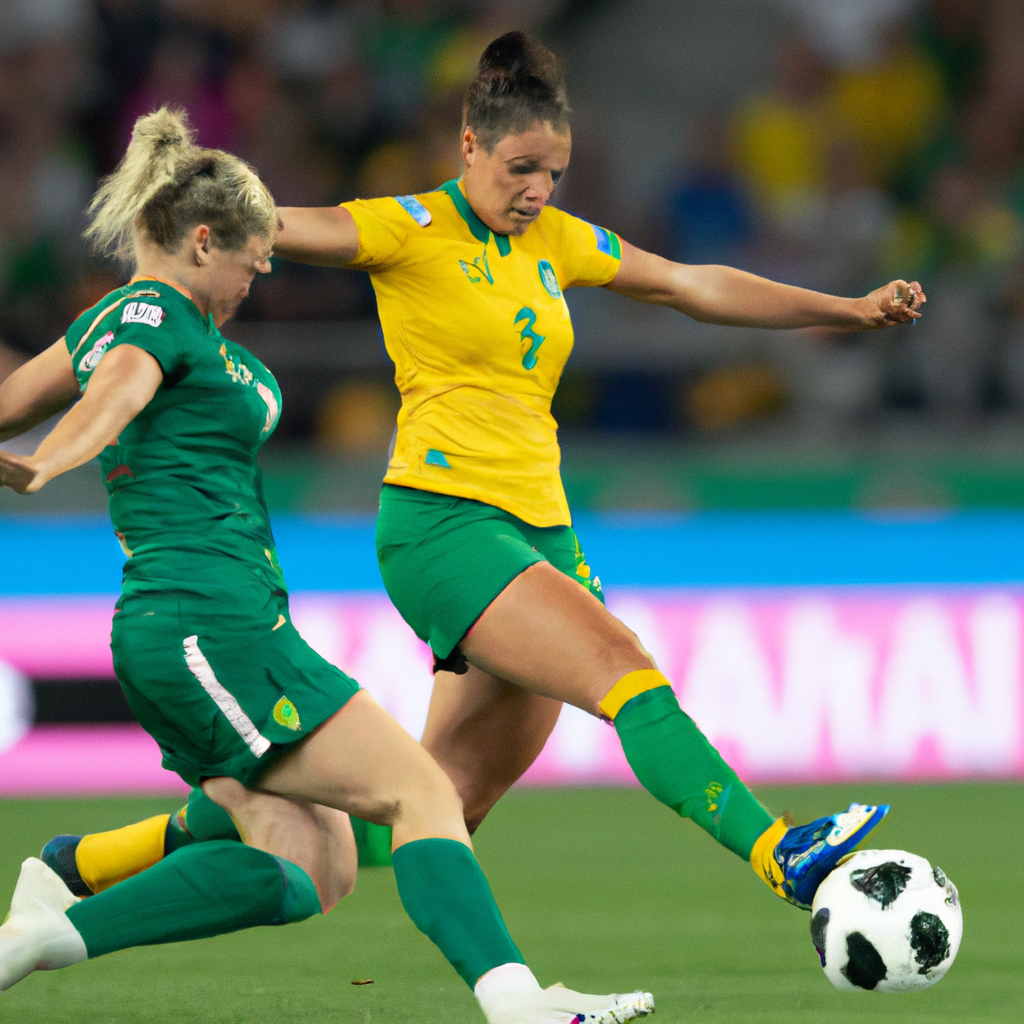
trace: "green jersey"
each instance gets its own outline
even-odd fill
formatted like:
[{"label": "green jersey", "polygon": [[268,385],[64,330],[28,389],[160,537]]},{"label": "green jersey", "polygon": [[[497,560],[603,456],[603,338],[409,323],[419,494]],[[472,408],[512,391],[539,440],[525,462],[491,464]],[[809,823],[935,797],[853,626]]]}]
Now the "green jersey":
[{"label": "green jersey", "polygon": [[232,586],[232,581],[257,578],[276,588],[283,589],[256,459],[258,451],[277,425],[281,406],[280,390],[272,374],[245,349],[227,340],[190,299],[169,284],[143,277],[111,293],[80,315],[67,332],[66,341],[82,391],[106,352],[119,345],[132,344],[151,354],[163,368],[164,380],[152,400],[100,454],[100,465],[108,492],[111,521],[128,557],[123,578],[126,594],[157,590],[199,591]]}]

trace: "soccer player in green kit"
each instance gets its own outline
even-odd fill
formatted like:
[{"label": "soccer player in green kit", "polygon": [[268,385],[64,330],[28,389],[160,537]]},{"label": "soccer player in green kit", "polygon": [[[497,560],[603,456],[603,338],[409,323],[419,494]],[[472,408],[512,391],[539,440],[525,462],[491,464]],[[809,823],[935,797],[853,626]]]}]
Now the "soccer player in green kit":
[{"label": "soccer player in green kit", "polygon": [[0,483],[31,494],[56,475],[99,455],[115,529],[128,557],[112,632],[115,669],[134,712],[162,749],[165,764],[228,813],[243,841],[212,840],[180,848],[147,870],[87,900],[79,900],[42,860],[26,859],[0,937],[0,992],[35,970],[59,968],[131,946],[206,937],[257,925],[283,924],[328,911],[354,884],[356,855],[347,811],[392,827],[395,876],[405,909],[473,989],[490,1024],[552,1024],[627,1021],[654,1009],[649,994],[590,996],[562,988],[541,989],[512,941],[474,856],[456,790],[435,762],[357,683],[313,652],[294,630],[261,489],[255,454],[278,423],[282,397],[269,370],[218,331],[245,296],[256,273],[266,273],[279,218],[272,198],[250,167],[227,153],[195,147],[181,117],[165,109],[139,119],[122,165],[102,185],[91,206],[93,238],[134,261],[137,276],[81,315],[60,341],[15,373],[0,389],[0,439],[14,436],[78,400],[30,458],[0,452]]}]

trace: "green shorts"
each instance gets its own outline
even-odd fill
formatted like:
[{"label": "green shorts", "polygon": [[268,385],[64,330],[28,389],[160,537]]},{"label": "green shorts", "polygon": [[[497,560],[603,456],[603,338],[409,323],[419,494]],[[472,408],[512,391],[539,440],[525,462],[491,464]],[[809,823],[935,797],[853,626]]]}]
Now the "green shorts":
[{"label": "green shorts", "polygon": [[111,642],[115,669],[133,713],[162,749],[164,767],[177,773],[192,787],[207,777],[230,776],[251,787],[278,757],[333,715],[359,690],[358,684],[311,649],[291,624],[286,594],[256,581],[226,588],[209,587],[206,593],[165,591],[154,594],[129,594],[122,598],[114,617]]},{"label": "green shorts", "polygon": [[376,545],[382,577],[390,599],[416,634],[430,645],[437,659],[446,660],[486,608],[517,575],[536,562],[546,561],[579,583],[604,602],[600,582],[586,563],[575,531],[569,526],[536,527],[499,508],[474,500],[387,484],[382,489],[376,529]]}]

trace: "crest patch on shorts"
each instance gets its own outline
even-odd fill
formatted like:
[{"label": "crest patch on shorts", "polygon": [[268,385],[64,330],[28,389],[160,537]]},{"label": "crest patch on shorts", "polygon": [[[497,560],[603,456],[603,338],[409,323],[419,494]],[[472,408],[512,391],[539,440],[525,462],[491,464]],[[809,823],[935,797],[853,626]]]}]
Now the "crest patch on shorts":
[{"label": "crest patch on shorts", "polygon": [[273,716],[275,721],[280,725],[294,731],[299,731],[301,728],[300,718],[297,710],[287,697],[282,697],[277,703],[273,710]]}]

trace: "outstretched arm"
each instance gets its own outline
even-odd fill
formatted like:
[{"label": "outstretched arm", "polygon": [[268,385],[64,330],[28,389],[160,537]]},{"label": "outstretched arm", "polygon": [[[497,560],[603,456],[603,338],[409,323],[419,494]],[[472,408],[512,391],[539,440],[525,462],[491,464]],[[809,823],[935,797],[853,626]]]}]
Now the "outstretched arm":
[{"label": "outstretched arm", "polygon": [[346,267],[357,254],[359,241],[358,229],[350,211],[340,207],[320,208],[279,208],[280,227],[274,245],[275,253],[291,261],[330,267]]},{"label": "outstretched arm", "polygon": [[779,283],[734,268],[717,265],[687,265],[675,263],[622,242],[622,260],[616,277],[606,286],[611,290],[640,301],[668,306],[702,322],[731,326],[790,329],[820,326],[846,331],[879,329],[920,318],[919,308],[927,299],[916,282],[894,281],[862,298],[842,298]]},{"label": "outstretched arm", "polygon": [[64,338],[18,368],[0,384],[0,441],[15,437],[28,430],[65,408],[79,396],[79,387]]},{"label": "outstretched arm", "polygon": [[89,380],[84,396],[59,422],[41,444],[33,456],[23,457],[0,451],[0,486],[5,485],[22,494],[34,493],[53,477],[89,461],[116,438],[120,432],[151,400],[162,382],[162,370],[154,357],[138,347],[126,344],[112,349],[105,354]]}]

